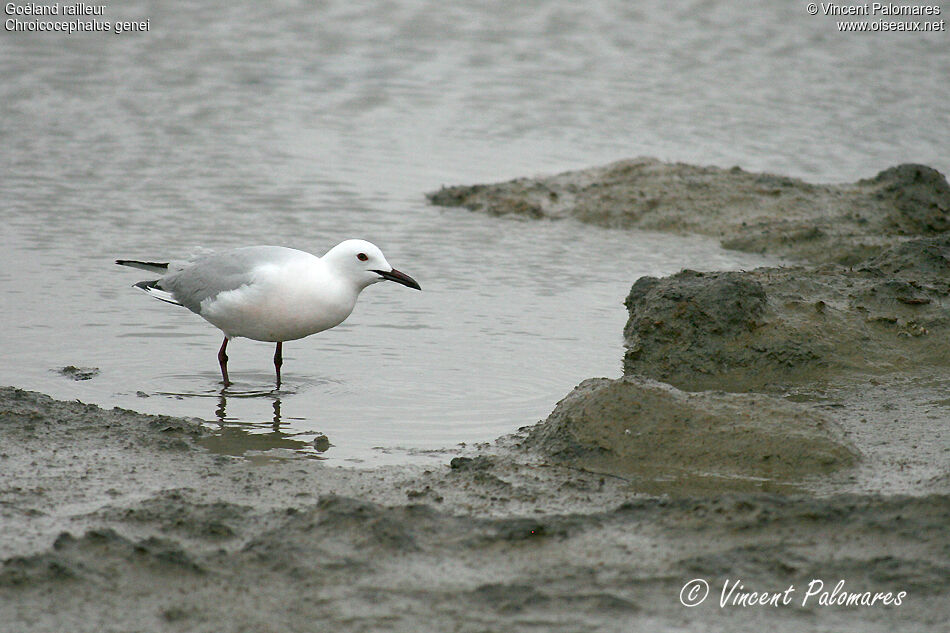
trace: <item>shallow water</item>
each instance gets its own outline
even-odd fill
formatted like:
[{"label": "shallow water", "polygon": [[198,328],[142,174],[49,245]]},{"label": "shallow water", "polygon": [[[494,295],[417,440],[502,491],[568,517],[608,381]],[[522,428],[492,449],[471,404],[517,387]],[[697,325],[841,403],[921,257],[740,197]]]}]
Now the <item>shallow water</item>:
[{"label": "shallow water", "polygon": [[[0,214],[0,351],[0,382],[108,406],[199,417],[227,429],[212,451],[297,449],[322,432],[333,445],[321,455],[340,463],[379,463],[442,458],[428,450],[494,437],[544,417],[559,398],[585,377],[620,374],[623,298],[634,278],[679,270],[751,267],[764,260],[719,249],[713,241],[598,229],[574,224],[501,219],[427,206],[421,193],[441,186],[574,169],[637,155],[784,173],[817,181],[855,180],[902,161],[924,162],[947,172],[950,47],[946,34],[839,34],[830,18],[808,16],[794,3],[752,9],[728,2],[658,3],[515,3],[509,6],[413,1],[398,3],[204,3],[187,7],[134,2],[108,7],[106,19],[150,19],[149,33],[50,35],[0,32]],[[368,238],[381,246],[392,264],[421,281],[422,294],[392,284],[370,287],[345,325],[285,347],[285,389],[274,395],[270,345],[237,339],[229,348],[234,387],[221,396],[216,358],[218,331],[187,311],[148,299],[128,286],[150,275],[112,265],[114,259],[183,257],[193,250],[270,242],[320,252],[347,236]],[[68,365],[100,368],[91,380],[74,381],[54,371]]]}]

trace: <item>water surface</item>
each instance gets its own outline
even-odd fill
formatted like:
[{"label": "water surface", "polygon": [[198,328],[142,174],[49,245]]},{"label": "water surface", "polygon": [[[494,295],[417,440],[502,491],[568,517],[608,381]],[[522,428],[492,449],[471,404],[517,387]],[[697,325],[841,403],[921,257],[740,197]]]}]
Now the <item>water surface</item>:
[{"label": "water surface", "polygon": [[[558,400],[584,377],[620,374],[624,297],[635,278],[680,270],[752,267],[764,260],[719,249],[713,241],[600,229],[567,222],[532,222],[429,207],[422,193],[449,184],[485,181],[578,168],[636,155],[784,173],[817,181],[854,180],[905,160],[927,163],[947,172],[950,47],[946,34],[839,34],[831,20],[808,16],[797,4],[614,2],[441,3],[410,0],[401,3],[291,2],[126,3],[108,7],[108,19],[150,19],[149,33],[51,35],[0,32],[0,247],[0,382],[103,405],[198,417],[226,431],[211,449],[223,452],[296,448],[324,433],[332,446],[322,455],[339,463],[379,463],[442,458],[427,451],[462,442],[485,441],[544,417]],[[345,325],[285,347],[285,390],[272,394],[272,346],[238,339],[229,348],[235,386],[222,396],[216,360],[219,332],[185,310],[150,300],[129,287],[149,274],[113,266],[113,258],[181,258],[198,247],[220,248],[268,242],[321,252],[348,236],[379,243],[393,264],[421,281],[422,294],[391,284],[370,287]],[[54,371],[68,365],[100,368],[92,380],[75,382]]]}]

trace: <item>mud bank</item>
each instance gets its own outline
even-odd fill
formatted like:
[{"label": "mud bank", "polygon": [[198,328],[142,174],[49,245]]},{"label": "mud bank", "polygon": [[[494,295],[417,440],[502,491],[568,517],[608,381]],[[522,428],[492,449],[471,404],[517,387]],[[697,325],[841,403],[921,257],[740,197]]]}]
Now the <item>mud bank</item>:
[{"label": "mud bank", "polygon": [[720,239],[724,247],[812,261],[851,264],[872,257],[904,236],[930,236],[950,229],[950,187],[942,174],[924,165],[903,164],[880,172],[875,177],[841,185],[818,185],[783,176],[747,172],[738,167],[730,169],[666,163],[650,158],[637,158],[605,166],[538,178],[522,178],[498,184],[446,187],[427,195],[433,205],[459,206],[496,215],[514,214],[534,218],[571,218],[603,226],[708,235]]},{"label": "mud bank", "polygon": [[[3,631],[305,631],[329,628],[342,631],[545,631],[771,630],[938,630],[947,619],[949,496],[906,497],[737,494],[674,499],[639,496],[622,480],[528,459],[524,451],[495,445],[436,469],[349,470],[312,460],[276,460],[262,464],[211,454],[198,444],[208,431],[197,422],[110,411],[7,388],[0,390],[0,462],[4,470],[0,504],[5,529],[0,577],[0,620]],[[808,585],[818,579],[829,593],[841,579],[851,593],[904,593],[901,606],[823,607],[817,594],[806,600]],[[775,608],[719,607],[724,582],[736,580],[747,590],[783,592],[792,584],[791,603]],[[686,610],[678,599],[684,583],[698,577],[709,581],[711,594],[702,606]]]},{"label": "mud bank", "polygon": [[744,272],[683,272],[664,279],[644,277],[634,283],[626,300],[629,316],[625,329],[624,373],[647,375],[690,391],[717,389],[732,391],[781,390],[808,383],[868,379],[904,371],[950,371],[950,233],[937,237],[906,241],[849,268],[831,265],[766,268]]},{"label": "mud bank", "polygon": [[845,440],[839,427],[826,416],[797,404],[760,394],[685,393],[666,384],[633,376],[615,380],[590,378],[560,402],[546,421],[531,429],[524,444],[556,460],[592,471],[627,476],[637,488],[654,492],[718,492],[755,489],[773,483],[779,486],[854,465],[859,453]]},{"label": "mud bank", "polygon": [[950,187],[942,174],[922,165],[901,165],[849,185],[818,185],[775,175],[637,159],[581,171],[494,184],[444,188],[429,195],[431,202],[495,214],[519,214],[533,218],[572,218],[597,225],[703,234],[718,237],[724,246],[793,258],[798,264],[739,272],[683,271],[671,277],[634,279],[625,303],[628,313],[622,379],[587,381],[562,401],[548,419],[528,432],[525,446],[558,463],[628,478],[643,491],[692,494],[765,479],[764,489],[808,480],[811,490],[853,490],[905,493],[946,492],[950,373]]}]

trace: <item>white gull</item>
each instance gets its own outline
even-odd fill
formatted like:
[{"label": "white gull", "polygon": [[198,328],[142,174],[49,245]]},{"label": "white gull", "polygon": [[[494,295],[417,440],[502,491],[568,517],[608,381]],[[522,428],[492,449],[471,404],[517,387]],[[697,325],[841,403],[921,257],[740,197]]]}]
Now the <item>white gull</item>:
[{"label": "white gull", "polygon": [[229,386],[226,348],[229,340],[236,337],[276,343],[274,361],[278,390],[281,384],[282,342],[302,338],[334,327],[350,316],[361,290],[379,281],[390,280],[418,290],[420,286],[414,279],[392,267],[378,247],[366,240],[345,240],[320,257],[303,251],[279,246],[252,246],[206,255],[186,263],[164,263],[116,259],[117,264],[162,273],[160,279],[138,282],[134,286],[163,301],[186,307],[220,329],[225,334],[218,355],[224,386]]}]

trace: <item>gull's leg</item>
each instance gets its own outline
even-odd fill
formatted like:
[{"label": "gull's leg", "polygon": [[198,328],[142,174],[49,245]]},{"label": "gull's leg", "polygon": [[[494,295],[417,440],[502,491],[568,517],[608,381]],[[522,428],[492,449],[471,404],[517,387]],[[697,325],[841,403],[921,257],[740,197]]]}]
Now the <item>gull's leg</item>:
[{"label": "gull's leg", "polygon": [[281,384],[281,374],[280,374],[282,363],[282,342],[276,342],[276,348],[274,358],[274,363],[276,371],[276,384],[278,390]]},{"label": "gull's leg", "polygon": [[226,335],[218,353],[218,359],[222,374],[224,387],[227,387],[231,385],[228,375],[227,366],[228,357],[226,351],[228,340]]}]

